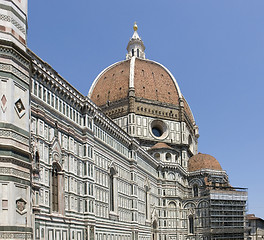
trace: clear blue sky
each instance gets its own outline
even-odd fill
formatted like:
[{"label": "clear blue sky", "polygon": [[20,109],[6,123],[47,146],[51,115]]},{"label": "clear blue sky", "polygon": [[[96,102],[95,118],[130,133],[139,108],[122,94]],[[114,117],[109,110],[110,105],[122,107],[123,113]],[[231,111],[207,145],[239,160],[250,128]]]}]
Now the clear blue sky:
[{"label": "clear blue sky", "polygon": [[86,96],[95,77],[106,67],[115,62],[125,58],[127,44],[133,33],[133,24],[136,20],[139,28],[138,32],[146,45],[146,57],[159,62],[167,67],[175,77],[192,110],[200,130],[199,151],[213,155],[227,172],[233,186],[245,187],[249,188],[249,213],[254,213],[258,216],[264,218],[264,159],[263,155],[264,145],[263,135],[264,103],[264,0],[258,0],[170,0],[158,1],[142,0],[126,1],[122,0],[102,1],[90,1],[84,0],[72,1],[44,0],[46,1],[29,0],[28,33],[28,46],[32,50],[82,93]]}]

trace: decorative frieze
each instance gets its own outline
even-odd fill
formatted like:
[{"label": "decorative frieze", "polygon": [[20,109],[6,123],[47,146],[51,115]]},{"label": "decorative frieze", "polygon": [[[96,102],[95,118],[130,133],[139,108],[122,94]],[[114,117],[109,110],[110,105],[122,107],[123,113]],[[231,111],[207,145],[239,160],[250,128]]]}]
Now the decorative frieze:
[{"label": "decorative frieze", "polygon": [[27,67],[28,69],[29,65],[29,61],[27,60],[15,51],[14,49],[1,46],[0,49],[0,55],[3,56],[3,55],[6,56],[6,55],[12,58],[17,62],[21,63],[24,66],[22,67]]},{"label": "decorative frieze", "polygon": [[8,137],[16,139],[16,140],[25,144],[28,144],[29,143],[29,139],[23,136],[22,135],[12,131],[12,130],[9,129],[7,130],[0,129],[0,137]]},{"label": "decorative frieze", "polygon": [[24,34],[26,34],[26,31],[24,27],[15,20],[9,16],[2,14],[0,14],[0,20],[8,22],[10,22],[16,27]]},{"label": "decorative frieze", "polygon": [[8,64],[2,64],[4,63],[0,64],[0,71],[4,71],[9,72],[15,75],[19,78],[26,82],[30,81],[29,80],[29,77],[24,74],[18,70],[18,69],[13,66]]},{"label": "decorative frieze", "polygon": [[11,175],[16,176],[22,178],[28,179],[30,178],[30,174],[19,170],[17,169],[4,167],[0,167],[0,174],[3,175]]},{"label": "decorative frieze", "polygon": [[30,162],[28,161],[27,163],[24,159],[24,161],[19,158],[20,159],[16,159],[13,157],[0,157],[0,162],[11,162],[11,163],[16,165],[19,166],[27,168],[31,168],[32,166]]},{"label": "decorative frieze", "polygon": [[0,239],[10,239],[8,240],[15,239],[25,239],[29,240],[32,239],[32,234],[30,233],[12,233],[4,232],[0,232]]}]

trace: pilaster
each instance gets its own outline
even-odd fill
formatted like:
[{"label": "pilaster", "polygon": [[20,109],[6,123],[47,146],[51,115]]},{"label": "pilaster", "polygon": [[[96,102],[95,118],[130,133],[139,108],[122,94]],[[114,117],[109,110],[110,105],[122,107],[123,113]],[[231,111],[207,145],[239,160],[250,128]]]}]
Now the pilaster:
[{"label": "pilaster", "polygon": [[27,0],[0,0],[0,190],[0,199],[1,203],[0,214],[2,217],[0,219],[0,239],[33,239],[32,218],[31,193],[31,161],[32,159],[30,151],[30,59],[26,52],[27,9]]}]

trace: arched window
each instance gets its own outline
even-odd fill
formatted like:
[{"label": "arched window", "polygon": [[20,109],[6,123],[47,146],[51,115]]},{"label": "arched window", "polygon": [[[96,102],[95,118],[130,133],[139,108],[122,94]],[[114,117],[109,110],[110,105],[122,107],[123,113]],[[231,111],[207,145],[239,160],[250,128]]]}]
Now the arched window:
[{"label": "arched window", "polygon": [[156,160],[160,160],[160,153],[156,153],[155,152],[154,157]]},{"label": "arched window", "polygon": [[194,234],[194,220],[193,216],[189,216],[189,227],[188,225],[189,229],[189,234]]},{"label": "arched window", "polygon": [[134,49],[132,49],[132,56],[134,56]]},{"label": "arched window", "polygon": [[166,153],[166,155],[165,156],[167,161],[171,161],[171,154],[170,153]]},{"label": "arched window", "polygon": [[198,197],[198,185],[196,184],[194,185],[193,186],[193,195],[194,197]]},{"label": "arched window", "polygon": [[208,227],[209,225],[210,216],[209,213],[208,202],[203,201],[199,203],[198,208],[198,221],[199,227]]},{"label": "arched window", "polygon": [[154,220],[152,225],[153,229],[157,229],[157,222],[158,221]]},{"label": "arched window", "polygon": [[152,240],[157,240],[157,226],[158,228],[157,222],[155,219],[152,224]]},{"label": "arched window", "polygon": [[57,165],[59,164],[53,163],[52,174],[52,190],[51,188],[52,196],[52,211],[57,212],[58,212],[59,208],[58,207],[58,172],[60,172],[60,167]]},{"label": "arched window", "polygon": [[169,208],[174,208],[172,209],[176,208],[176,204],[174,202],[170,202],[169,204]]},{"label": "arched window", "polygon": [[146,219],[148,219],[148,188],[149,187],[145,186],[145,209]]},{"label": "arched window", "polygon": [[139,49],[137,49],[137,57],[139,57]]},{"label": "arched window", "polygon": [[[168,206],[169,206],[168,211],[168,217],[174,219],[176,216],[176,206],[175,202],[170,202]],[[175,220],[172,220],[171,223],[174,224],[172,222]]]},{"label": "arched window", "polygon": [[114,211],[115,210],[114,207],[115,203],[114,205],[115,201],[114,196],[114,176],[116,172],[114,168],[112,168],[110,169],[109,184],[110,184],[109,188],[110,194],[110,211]]},{"label": "arched window", "polygon": [[37,150],[35,153],[35,163],[38,164],[39,164],[39,154]]}]

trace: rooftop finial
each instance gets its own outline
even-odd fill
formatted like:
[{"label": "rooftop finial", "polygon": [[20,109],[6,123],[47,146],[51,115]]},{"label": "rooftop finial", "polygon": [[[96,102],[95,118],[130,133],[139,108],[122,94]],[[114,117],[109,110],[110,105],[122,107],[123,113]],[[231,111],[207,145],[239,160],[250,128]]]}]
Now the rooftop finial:
[{"label": "rooftop finial", "polygon": [[137,23],[135,21],[133,26],[134,32],[132,36],[129,41],[128,45],[127,46],[127,50],[128,52],[126,56],[126,59],[129,59],[135,56],[135,57],[143,59],[145,59],[145,52],[144,54],[145,47],[143,42],[139,36],[137,31],[138,29]]},{"label": "rooftop finial", "polygon": [[137,22],[134,22],[134,26],[133,27],[134,31],[137,31],[138,27],[136,23]]}]

